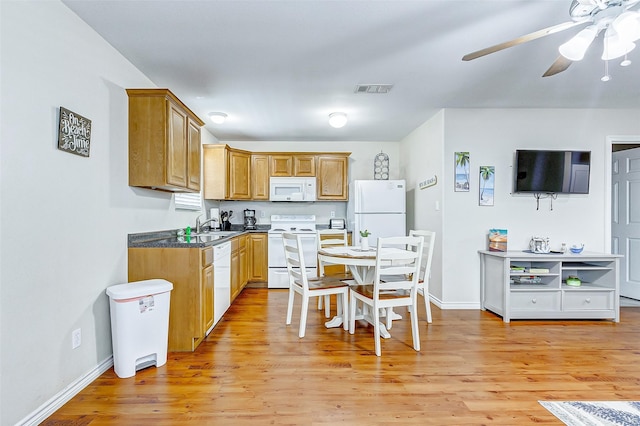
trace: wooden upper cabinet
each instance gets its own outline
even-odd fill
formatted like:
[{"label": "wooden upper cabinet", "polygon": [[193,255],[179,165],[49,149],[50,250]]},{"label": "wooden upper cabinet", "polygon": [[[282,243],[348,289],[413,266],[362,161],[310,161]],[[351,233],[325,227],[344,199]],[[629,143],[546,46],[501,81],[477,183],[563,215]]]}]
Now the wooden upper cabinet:
[{"label": "wooden upper cabinet", "polygon": [[205,124],[187,107],[167,89],[127,89],[129,100],[129,185],[175,192],[198,192],[200,188],[200,163],[201,159],[200,136],[200,127]]},{"label": "wooden upper cabinet", "polygon": [[251,152],[239,150],[231,148],[223,144],[204,144],[203,149],[204,157],[203,161],[204,173],[204,198],[218,200],[242,200],[251,198],[250,183]]},{"label": "wooden upper cabinet", "polygon": [[348,178],[348,155],[319,155],[317,158],[318,163],[317,196],[317,200],[348,200],[347,184]]},{"label": "wooden upper cabinet", "polygon": [[200,192],[201,170],[202,157],[201,152],[201,130],[199,125],[190,120],[188,122],[188,162],[187,167],[188,173],[187,188]]},{"label": "wooden upper cabinet", "polygon": [[251,154],[244,151],[229,150],[229,167],[227,171],[228,175],[229,186],[228,199],[238,200],[241,199],[251,199],[250,184],[250,176]]},{"label": "wooden upper cabinet", "polygon": [[312,177],[316,176],[316,155],[304,155],[298,154],[293,156],[294,176]]},{"label": "wooden upper cabinet", "polygon": [[308,155],[304,154],[282,153],[284,154],[270,154],[270,176],[277,177],[303,177],[312,177],[316,176],[315,160],[316,156],[312,154]]},{"label": "wooden upper cabinet", "polygon": [[269,156],[261,154],[253,154],[251,158],[251,199],[256,200],[269,200]]},{"label": "wooden upper cabinet", "polygon": [[277,177],[288,177],[293,176],[293,155],[283,154],[285,155],[270,155],[270,176]]},{"label": "wooden upper cabinet", "polygon": [[232,148],[224,144],[206,144],[202,146],[203,154],[204,198],[216,200],[269,200],[269,178],[277,176],[289,177],[294,176],[316,177],[318,190],[318,200],[346,201],[348,197],[347,188],[349,152],[330,152],[326,153],[312,152],[304,153],[282,152],[251,152]]}]

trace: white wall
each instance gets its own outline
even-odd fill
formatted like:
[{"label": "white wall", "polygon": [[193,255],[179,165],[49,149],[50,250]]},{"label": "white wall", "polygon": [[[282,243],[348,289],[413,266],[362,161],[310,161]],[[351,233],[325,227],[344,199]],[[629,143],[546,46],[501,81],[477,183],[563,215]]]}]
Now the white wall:
[{"label": "white wall", "polygon": [[[636,110],[607,110],[573,109],[546,110],[530,109],[449,109],[444,112],[442,147],[443,163],[442,189],[443,193],[442,212],[442,262],[438,267],[442,269],[442,281],[433,283],[436,293],[438,284],[442,286],[441,295],[444,308],[479,307],[479,262],[477,250],[487,248],[486,235],[489,228],[504,228],[508,229],[509,249],[518,250],[526,249],[531,235],[550,236],[552,248],[558,248],[562,242],[573,243],[583,242],[589,251],[603,251],[607,249],[608,209],[605,169],[608,149],[607,135],[640,135],[640,112]],[[551,210],[550,200],[542,200],[538,211],[533,196],[511,195],[513,176],[512,167],[515,150],[521,148],[590,150],[592,154],[590,193],[586,195],[558,195]],[[495,206],[478,206],[479,166],[494,165],[496,174]],[[458,151],[469,151],[471,164],[471,192],[454,192],[454,154]],[[407,158],[408,151],[420,149],[420,144],[437,145],[441,140],[438,131],[428,132],[430,126],[439,126],[442,117],[435,117],[424,125],[424,142],[421,134],[410,136],[403,141],[402,157]],[[407,159],[417,167],[422,164],[420,158],[412,155]],[[425,194],[426,212],[433,208]]]},{"label": "white wall", "polygon": [[[436,232],[436,241],[429,286],[432,299],[440,306],[443,294],[442,277],[443,215],[443,156],[445,111],[443,110],[403,139],[401,146],[401,169],[406,173],[403,177],[407,182],[407,205],[408,229],[432,230]],[[420,183],[428,181],[435,176],[437,184],[420,189]]]},{"label": "white wall", "polygon": [[[127,98],[124,88],[156,86],[60,2],[2,1],[0,5],[2,80],[1,92],[0,203],[0,247],[1,405],[0,424],[12,426],[112,355],[107,287],[127,280],[127,233],[182,227],[194,222],[196,213],[174,211],[171,194],[128,187],[127,182]],[[91,157],[85,158],[57,150],[58,109],[61,105],[92,120]],[[71,331],[82,329],[82,346],[71,350]],[[206,135],[205,140],[216,141]]]}]

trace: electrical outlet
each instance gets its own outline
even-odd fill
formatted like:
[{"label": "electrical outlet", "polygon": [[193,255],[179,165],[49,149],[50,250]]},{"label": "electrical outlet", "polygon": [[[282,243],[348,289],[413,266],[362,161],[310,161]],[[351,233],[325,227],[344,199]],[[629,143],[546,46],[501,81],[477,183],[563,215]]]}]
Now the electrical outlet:
[{"label": "electrical outlet", "polygon": [[266,216],[266,212],[263,210],[260,211],[260,216],[261,218],[265,218]]},{"label": "electrical outlet", "polygon": [[74,349],[80,346],[81,344],[81,329],[77,329],[72,332],[72,349]]},{"label": "electrical outlet", "polygon": [[331,211],[330,213],[330,217],[333,218],[335,218],[335,211]]}]

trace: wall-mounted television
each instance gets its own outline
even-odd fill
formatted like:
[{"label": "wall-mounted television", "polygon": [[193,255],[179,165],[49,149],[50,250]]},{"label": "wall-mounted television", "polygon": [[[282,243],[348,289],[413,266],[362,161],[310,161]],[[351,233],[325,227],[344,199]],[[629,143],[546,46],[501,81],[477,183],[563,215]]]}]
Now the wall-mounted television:
[{"label": "wall-mounted television", "polygon": [[591,151],[538,150],[516,150],[514,193],[521,193],[589,194],[590,163]]}]

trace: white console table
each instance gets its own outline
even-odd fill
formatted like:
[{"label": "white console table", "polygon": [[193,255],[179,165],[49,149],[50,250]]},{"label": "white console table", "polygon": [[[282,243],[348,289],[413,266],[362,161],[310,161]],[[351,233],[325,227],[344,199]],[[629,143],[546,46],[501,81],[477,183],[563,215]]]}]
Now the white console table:
[{"label": "white console table", "polygon": [[[610,319],[619,323],[619,275],[618,264],[620,255],[585,252],[578,254],[537,254],[521,251],[496,252],[480,250],[481,310],[489,310],[503,317],[503,321],[508,323],[512,319]],[[581,286],[570,286],[566,284],[566,278],[571,275],[580,278]]]}]

